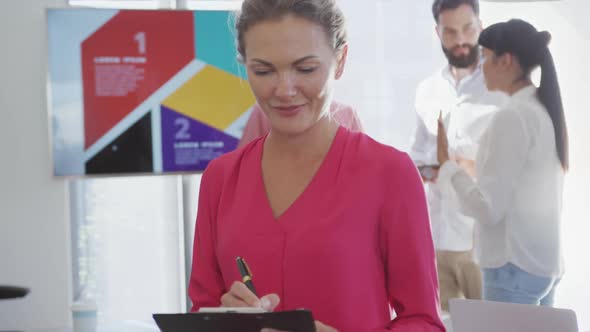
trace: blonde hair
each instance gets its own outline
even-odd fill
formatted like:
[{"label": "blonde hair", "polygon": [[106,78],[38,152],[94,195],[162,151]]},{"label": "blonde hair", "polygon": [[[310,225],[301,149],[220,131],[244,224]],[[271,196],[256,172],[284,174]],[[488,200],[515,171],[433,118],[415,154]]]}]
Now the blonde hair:
[{"label": "blonde hair", "polygon": [[345,20],[341,11],[336,4],[334,0],[244,0],[241,9],[236,18],[235,26],[237,33],[237,48],[241,61],[246,58],[245,52],[244,35],[250,27],[260,22],[273,19],[277,19],[290,14],[299,17],[306,19],[323,27],[334,50],[340,50],[346,43],[346,37]]}]

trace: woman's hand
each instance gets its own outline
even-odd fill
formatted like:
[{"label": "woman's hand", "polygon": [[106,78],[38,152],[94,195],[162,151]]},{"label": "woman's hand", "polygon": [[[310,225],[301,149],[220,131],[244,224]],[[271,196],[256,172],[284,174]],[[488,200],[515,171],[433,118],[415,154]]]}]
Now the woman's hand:
[{"label": "woman's hand", "polygon": [[437,141],[437,157],[440,168],[447,161],[449,160],[448,145],[448,140],[442,117],[442,112],[440,111],[438,120]]},{"label": "woman's hand", "polygon": [[[318,321],[315,321],[315,324],[316,332],[336,332],[338,331],[334,328],[324,324]],[[283,331],[269,328],[265,328],[260,331],[262,332],[289,332],[287,331]]]},{"label": "woman's hand", "polygon": [[235,281],[228,292],[222,295],[221,300],[221,307],[254,307],[261,308],[267,311],[273,311],[278,306],[280,299],[277,294],[269,294],[259,298],[255,294],[250,291],[244,283],[237,281]]},{"label": "woman's hand", "polygon": [[456,156],[455,159],[458,165],[466,171],[472,178],[476,177],[475,165],[475,161],[460,156]]},{"label": "woman's hand", "polygon": [[338,331],[334,328],[324,324],[318,321],[315,321],[316,332],[336,332]]}]

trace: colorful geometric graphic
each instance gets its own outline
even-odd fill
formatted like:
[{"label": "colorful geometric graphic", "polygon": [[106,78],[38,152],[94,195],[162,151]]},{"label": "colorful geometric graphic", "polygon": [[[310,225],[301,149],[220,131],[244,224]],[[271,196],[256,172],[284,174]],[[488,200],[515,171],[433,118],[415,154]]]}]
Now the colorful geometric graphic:
[{"label": "colorful geometric graphic", "polygon": [[[211,160],[236,148],[255,100],[248,84],[244,67],[237,60],[232,14],[227,11],[50,9],[48,15],[50,62],[51,94],[59,102],[52,105],[52,128],[71,128],[80,123],[85,124],[82,131],[60,130],[62,146],[54,147],[57,175],[107,174],[137,172],[146,173],[203,171]],[[67,77],[66,81],[53,81],[58,76]],[[76,174],[67,174],[68,170],[75,170]]]},{"label": "colorful geometric graphic", "polygon": [[[177,171],[186,170],[187,164],[186,160],[178,156],[178,154],[196,156],[195,165],[201,165],[203,161],[207,159],[211,160],[223,153],[235,149],[239,139],[232,131],[228,130],[255,101],[247,82],[237,77],[215,67],[207,65],[184,85],[163,102],[162,111],[162,153],[164,160],[164,171]],[[178,163],[179,157],[183,161]]]},{"label": "colorful geometric graphic", "polygon": [[236,34],[234,30],[234,21],[232,13],[225,11],[197,11],[194,13],[195,29],[195,39],[196,55],[198,59],[243,79],[246,79],[246,71],[242,64],[237,61],[238,54],[235,43]]},{"label": "colorful geometric graphic", "polygon": [[146,173],[153,172],[153,163],[151,143],[151,118],[149,113],[133,125],[121,135],[116,138],[92,158],[85,165],[87,174],[122,173],[132,173],[137,172]]},{"label": "colorful geometric graphic", "polygon": [[194,118],[222,131],[233,123],[241,114],[255,102],[254,98],[247,82],[237,77],[211,66],[207,66],[168,98],[164,100],[162,104],[187,116]]},{"label": "colorful geometric graphic", "polygon": [[218,157],[228,151],[235,149],[238,143],[239,139],[226,134],[201,122],[174,111],[162,105],[161,111],[162,131],[163,167],[163,171],[167,172],[184,171],[188,171],[198,169],[204,169],[210,161]]},{"label": "colorful geometric graphic", "polygon": [[193,14],[189,12],[157,11],[121,11],[82,43],[82,68],[84,91],[84,103],[85,149],[94,144],[97,140],[138,106],[145,99],[159,88],[192,60],[194,55]]}]

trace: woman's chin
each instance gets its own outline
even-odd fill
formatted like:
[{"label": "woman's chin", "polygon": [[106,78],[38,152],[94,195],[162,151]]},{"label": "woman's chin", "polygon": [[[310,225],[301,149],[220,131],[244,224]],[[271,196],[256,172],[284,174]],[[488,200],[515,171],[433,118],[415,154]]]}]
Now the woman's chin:
[{"label": "woman's chin", "polygon": [[314,125],[310,123],[304,123],[300,121],[276,121],[273,123],[271,123],[271,127],[274,132],[286,136],[296,136],[304,133]]}]

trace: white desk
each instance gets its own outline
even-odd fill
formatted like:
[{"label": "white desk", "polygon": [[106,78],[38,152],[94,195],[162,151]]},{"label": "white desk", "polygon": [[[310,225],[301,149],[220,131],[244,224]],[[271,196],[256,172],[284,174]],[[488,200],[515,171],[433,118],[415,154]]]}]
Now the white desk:
[{"label": "white desk", "polygon": [[453,332],[452,327],[451,317],[449,312],[443,311],[441,313],[441,319],[445,327],[447,332]]},{"label": "white desk", "polygon": [[[126,321],[122,321],[124,322],[111,323],[97,326],[97,332],[160,332],[155,322]],[[57,329],[45,329],[26,331],[29,332],[73,332],[72,328],[61,328]]]}]

